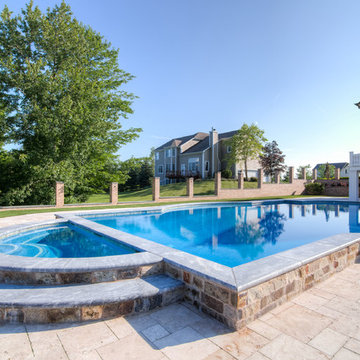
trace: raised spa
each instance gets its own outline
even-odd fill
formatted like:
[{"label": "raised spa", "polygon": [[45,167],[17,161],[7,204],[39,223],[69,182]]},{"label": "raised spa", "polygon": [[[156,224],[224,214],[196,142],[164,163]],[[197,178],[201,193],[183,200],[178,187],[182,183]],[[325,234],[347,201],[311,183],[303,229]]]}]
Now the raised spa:
[{"label": "raised spa", "polygon": [[135,253],[135,250],[112,239],[98,235],[92,232],[70,224],[58,224],[18,233],[18,234],[0,239],[0,253],[11,255],[31,257],[54,258],[74,258],[97,257],[128,254]]},{"label": "raised spa", "polygon": [[351,226],[351,213],[356,213],[360,210],[358,205],[324,203],[300,205],[288,203],[275,203],[260,205],[246,205],[233,204],[190,206],[178,209],[169,207],[164,211],[135,214],[115,214],[91,216],[85,216],[88,220],[180,250],[215,262],[226,266],[233,267],[338,234],[353,232],[360,232],[359,225]]}]

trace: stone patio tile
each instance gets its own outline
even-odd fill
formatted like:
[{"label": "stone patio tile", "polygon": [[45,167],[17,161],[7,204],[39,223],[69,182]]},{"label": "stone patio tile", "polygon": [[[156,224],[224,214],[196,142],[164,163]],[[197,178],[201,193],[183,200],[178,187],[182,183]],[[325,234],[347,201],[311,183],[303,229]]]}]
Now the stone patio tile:
[{"label": "stone patio tile", "polygon": [[269,360],[269,358],[264,356],[263,354],[262,356],[262,354],[258,352],[254,354],[247,358],[246,360]]},{"label": "stone patio tile", "polygon": [[12,334],[11,336],[5,336],[0,338],[0,359],[10,360],[19,360],[19,359],[23,360],[34,359],[33,355],[28,337],[25,331]]},{"label": "stone patio tile", "polygon": [[[91,350],[89,351],[84,351],[80,353],[74,354],[72,354],[71,360],[102,360],[100,356],[96,350]],[[42,359],[40,360],[47,360],[46,358]],[[37,358],[35,359],[37,360]],[[54,360],[56,360],[55,358]]]},{"label": "stone patio tile", "polygon": [[344,298],[348,300],[355,300],[355,301],[360,299],[360,287],[358,283],[353,283],[349,281],[344,280],[344,278],[338,277],[334,277],[321,284],[318,285],[321,289],[334,294],[338,297]]},{"label": "stone patio tile", "polygon": [[151,326],[158,324],[158,323],[155,319],[151,317],[151,313],[145,313],[143,314],[137,314],[130,316],[124,318],[133,329],[138,332],[143,330]]},{"label": "stone patio tile", "polygon": [[337,319],[344,315],[335,310],[328,308],[325,306],[321,306],[321,307],[315,310],[314,311],[322,315],[332,319]]},{"label": "stone patio tile", "polygon": [[130,335],[111,343],[102,346],[97,348],[97,351],[101,357],[102,360],[137,360],[141,359],[148,360],[157,360],[164,359],[164,354],[160,351],[151,346],[146,340],[141,337],[141,335],[135,333]]},{"label": "stone patio tile", "polygon": [[33,349],[35,357],[39,359],[44,359],[64,360],[68,358],[60,341],[56,332],[51,330],[49,331],[31,331],[27,333],[31,342],[31,345]]},{"label": "stone patio tile", "polygon": [[290,336],[282,334],[258,351],[272,360],[327,360],[328,358],[323,354],[319,351],[306,344],[305,344]]},{"label": "stone patio tile", "polygon": [[276,315],[286,310],[294,305],[294,303],[290,301],[289,301],[277,307],[270,311],[270,312],[272,315]]},{"label": "stone patio tile", "polygon": [[333,360],[360,360],[360,355],[357,354],[351,351],[344,348],[343,348],[334,356]]},{"label": "stone patio tile", "polygon": [[320,297],[321,297],[325,299],[330,300],[336,296],[337,295],[328,292],[324,289],[320,289],[320,288],[315,287],[306,291],[309,293]]},{"label": "stone patio tile", "polygon": [[253,331],[249,329],[245,328],[237,332],[235,332],[217,336],[211,338],[211,340],[221,348],[236,358],[241,360],[246,358],[255,353],[262,347],[267,344],[269,340]]},{"label": "stone patio tile", "polygon": [[206,360],[234,360],[234,357],[232,356],[228,353],[221,349],[217,350],[217,351],[203,359]]},{"label": "stone patio tile", "polygon": [[342,316],[332,323],[329,327],[331,329],[338,332],[350,337],[352,337],[360,341],[360,324],[357,320],[350,318],[346,316]]},{"label": "stone patio tile", "polygon": [[116,318],[109,320],[105,322],[107,326],[111,329],[117,338],[120,339],[129,335],[136,332],[136,331],[133,326],[129,323],[127,319],[123,317],[118,317],[120,318]]},{"label": "stone patio tile", "polygon": [[326,328],[308,343],[310,345],[319,350],[327,355],[332,356],[339,351],[342,346],[346,343],[348,337],[333,330],[328,328]]},{"label": "stone patio tile", "polygon": [[337,311],[351,318],[358,319],[360,322],[360,318],[359,305],[357,302],[346,299],[339,297],[335,297],[335,298],[329,301],[325,306],[329,308]]},{"label": "stone patio tile", "polygon": [[266,321],[272,318],[273,316],[274,318],[274,314],[273,314],[270,312],[269,312],[265,314],[260,317],[259,319],[263,321]]},{"label": "stone patio tile", "polygon": [[320,307],[326,304],[329,300],[318,296],[308,292],[304,292],[306,293],[301,294],[293,299],[292,301],[296,304],[303,306],[311,310],[316,310]]},{"label": "stone patio tile", "polygon": [[219,350],[217,346],[190,327],[186,327],[167,336],[154,342],[155,344],[170,360],[182,360],[195,359],[200,360],[205,358]]},{"label": "stone patio tile", "polygon": [[360,341],[359,341],[355,339],[351,339],[343,346],[346,348],[360,355]]},{"label": "stone patio tile", "polygon": [[281,332],[263,321],[259,320],[254,320],[256,321],[251,322],[247,327],[268,339],[271,340],[281,334]]},{"label": "stone patio tile", "polygon": [[234,332],[235,331],[228,328],[220,322],[209,317],[205,319],[203,319],[192,324],[189,326],[192,328],[203,336],[206,337],[211,337],[215,336]]},{"label": "stone patio tile", "polygon": [[313,311],[298,305],[294,305],[266,322],[270,325],[274,327],[285,334],[289,335],[305,343],[309,341],[318,334],[333,321],[329,318],[325,317]]},{"label": "stone patio tile", "polygon": [[156,324],[142,331],[142,333],[146,338],[152,342],[153,342],[164,337],[169,335],[169,332],[160,325],[158,324]]},{"label": "stone patio tile", "polygon": [[64,347],[66,352],[69,356],[70,360],[75,359],[85,352],[89,352],[105,344],[111,343],[117,340],[116,336],[114,334],[108,327],[104,322],[98,322],[94,323],[88,324],[82,326],[66,329],[58,333],[61,342]]},{"label": "stone patio tile", "polygon": [[179,304],[173,304],[168,306],[154,312],[149,315],[168,331],[172,333],[181,329],[196,322],[201,320],[202,318],[192,311],[186,307]]}]

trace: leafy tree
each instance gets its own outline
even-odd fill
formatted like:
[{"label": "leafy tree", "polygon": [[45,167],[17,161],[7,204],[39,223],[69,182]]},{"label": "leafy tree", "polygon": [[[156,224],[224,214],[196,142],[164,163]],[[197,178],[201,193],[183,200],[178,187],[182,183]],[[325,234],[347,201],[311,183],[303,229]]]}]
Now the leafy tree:
[{"label": "leafy tree", "polygon": [[296,170],[296,176],[298,179],[302,179],[303,177],[303,169],[307,170],[306,171],[306,178],[307,180],[311,180],[312,178],[312,173],[310,164],[303,166],[299,166]]},{"label": "leafy tree", "polygon": [[318,171],[318,177],[320,178],[324,178],[329,179],[335,176],[335,166],[328,163],[328,162],[325,164],[323,164],[319,166]]},{"label": "leafy tree", "polygon": [[276,172],[281,172],[285,171],[286,167],[284,163],[285,161],[285,156],[279,148],[276,141],[272,141],[265,144],[262,150],[262,155],[260,155],[260,163],[263,169],[266,176],[271,176],[271,179],[275,177]]},{"label": "leafy tree", "polygon": [[231,151],[229,157],[228,165],[231,165],[240,162],[244,164],[245,172],[245,177],[248,181],[247,165],[248,161],[257,157],[261,154],[263,147],[263,143],[268,140],[264,136],[264,131],[260,129],[254,124],[248,125],[244,123],[240,130],[229,140],[229,144],[231,147]]},{"label": "leafy tree", "polygon": [[[30,1],[20,15],[14,16],[6,6],[0,16],[0,106],[0,140],[16,144],[19,150],[11,151],[5,163],[0,161],[0,183],[4,183],[6,177],[10,182],[5,189],[5,196],[10,195],[12,204],[29,203],[50,203],[53,199],[53,184],[55,180],[64,181],[66,185],[66,195],[80,198],[91,192],[94,177],[100,172],[104,171],[114,159],[114,155],[122,145],[136,138],[140,129],[131,128],[123,131],[119,118],[125,118],[132,113],[131,105],[135,96],[123,90],[122,86],[132,79],[131,75],[118,67],[118,51],[98,33],[75,19],[69,6],[64,2],[43,13]],[[5,167],[10,162],[10,169]]]}]

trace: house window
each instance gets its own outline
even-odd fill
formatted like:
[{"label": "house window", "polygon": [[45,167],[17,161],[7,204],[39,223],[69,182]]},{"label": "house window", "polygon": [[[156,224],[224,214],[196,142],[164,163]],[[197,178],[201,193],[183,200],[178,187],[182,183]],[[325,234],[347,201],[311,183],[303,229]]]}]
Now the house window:
[{"label": "house window", "polygon": [[205,164],[205,171],[209,171],[209,161],[206,161]]},{"label": "house window", "polygon": [[166,172],[170,171],[170,164],[166,164]]},{"label": "house window", "polygon": [[197,173],[199,170],[199,158],[190,158],[188,161],[188,165],[189,171],[191,171],[193,173]]},{"label": "house window", "polygon": [[186,169],[186,164],[181,164],[181,174],[184,175],[185,175]]},{"label": "house window", "polygon": [[155,160],[159,160],[159,152],[156,152],[155,155]]},{"label": "house window", "polygon": [[175,148],[169,148],[171,149],[167,149],[166,152],[166,156],[169,158],[175,156]]},{"label": "house window", "polygon": [[175,164],[173,162],[172,167],[172,171],[175,171]]},{"label": "house window", "polygon": [[161,174],[163,173],[163,167],[161,164],[158,168],[158,173]]},{"label": "house window", "polygon": [[172,156],[175,157],[175,148],[172,148]]},{"label": "house window", "polygon": [[227,153],[230,153],[231,151],[231,147],[229,144],[227,147]]},{"label": "house window", "polygon": [[345,174],[347,174],[347,170],[345,170]]}]

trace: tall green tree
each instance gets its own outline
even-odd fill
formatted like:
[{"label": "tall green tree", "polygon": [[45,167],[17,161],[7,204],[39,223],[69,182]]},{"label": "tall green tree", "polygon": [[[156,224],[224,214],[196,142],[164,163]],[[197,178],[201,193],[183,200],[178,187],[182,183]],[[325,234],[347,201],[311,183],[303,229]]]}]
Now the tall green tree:
[{"label": "tall green tree", "polygon": [[229,140],[229,144],[231,147],[228,164],[231,165],[240,162],[244,164],[245,174],[246,181],[248,178],[247,168],[248,166],[248,161],[256,158],[262,153],[263,145],[267,140],[264,136],[264,131],[259,128],[254,124],[249,125],[243,124],[239,131]]},{"label": "tall green tree", "polygon": [[318,171],[318,177],[320,178],[324,178],[329,179],[335,176],[335,166],[328,163],[328,162],[325,164],[323,164],[319,166]]},{"label": "tall green tree", "polygon": [[302,179],[303,177],[303,169],[305,169],[306,173],[306,179],[308,180],[312,179],[311,165],[310,164],[303,166],[299,166],[296,170],[296,176],[298,179]]},{"label": "tall green tree", "polygon": [[[0,16],[0,104],[4,104],[6,111],[0,119],[0,139],[17,145],[18,150],[10,154],[16,164],[18,181],[14,182],[4,190],[12,193],[13,203],[48,203],[53,200],[52,185],[55,180],[65,181],[68,195],[77,196],[88,192],[91,187],[89,181],[108,166],[121,146],[136,138],[141,129],[131,128],[127,130],[122,129],[120,118],[125,118],[133,112],[131,106],[135,96],[123,89],[124,85],[134,77],[118,67],[118,51],[97,32],[75,19],[69,6],[64,2],[43,13],[30,1],[20,15],[14,16],[6,6]],[[5,171],[4,164],[0,162],[0,172]]]},{"label": "tall green tree", "polygon": [[270,176],[272,178],[275,176],[276,172],[282,172],[286,170],[285,161],[285,156],[279,148],[276,141],[272,141],[265,144],[262,150],[262,154],[260,156],[260,164],[263,169],[266,176]]}]

